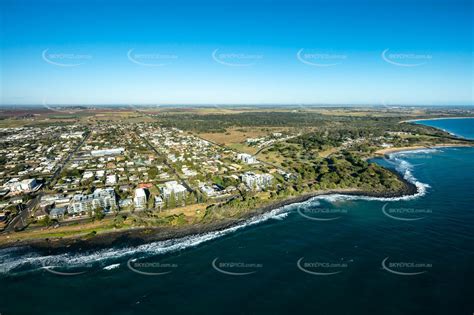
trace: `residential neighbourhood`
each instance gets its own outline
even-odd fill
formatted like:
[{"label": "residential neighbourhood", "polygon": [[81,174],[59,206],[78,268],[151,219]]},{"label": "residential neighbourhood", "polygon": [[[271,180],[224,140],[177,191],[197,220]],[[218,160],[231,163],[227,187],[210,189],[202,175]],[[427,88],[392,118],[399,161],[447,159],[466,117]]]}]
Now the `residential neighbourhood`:
[{"label": "residential neighbourhood", "polygon": [[6,128],[1,131],[0,150],[5,158],[0,170],[0,218],[4,227],[13,221],[17,228],[24,226],[30,222],[38,224],[43,221],[71,222],[99,214],[106,215],[122,211],[160,211],[215,200],[227,200],[237,197],[242,190],[263,191],[276,183],[272,174],[286,174],[283,170],[270,167],[252,155],[217,145],[190,133],[176,128],[164,128],[155,123],[118,124],[99,124],[88,128],[76,126],[36,128]]}]

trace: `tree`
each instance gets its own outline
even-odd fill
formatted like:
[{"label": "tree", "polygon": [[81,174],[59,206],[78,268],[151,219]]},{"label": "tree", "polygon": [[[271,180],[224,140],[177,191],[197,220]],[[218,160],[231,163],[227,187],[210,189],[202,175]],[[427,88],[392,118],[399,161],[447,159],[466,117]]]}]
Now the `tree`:
[{"label": "tree", "polygon": [[176,206],[176,197],[174,192],[172,191],[170,194],[170,195],[167,201],[168,208],[175,208]]},{"label": "tree", "polygon": [[49,216],[47,214],[44,218],[39,221],[41,225],[45,226],[49,226],[52,222]]},{"label": "tree", "polygon": [[195,202],[195,198],[193,197],[195,197],[193,193],[187,193],[186,195],[186,199],[185,203],[186,205],[193,204]]},{"label": "tree", "polygon": [[120,228],[123,227],[124,222],[126,218],[126,216],[121,215],[117,215],[114,219],[114,225],[116,228]]},{"label": "tree", "polygon": [[96,220],[102,220],[105,216],[105,214],[102,208],[98,207],[96,207],[93,211],[93,219]]},{"label": "tree", "polygon": [[155,197],[152,193],[151,195],[150,193],[147,206],[148,209],[154,209],[155,207],[154,203],[155,199]]},{"label": "tree", "polygon": [[155,167],[151,167],[148,172],[149,177],[153,179],[158,175],[158,169]]}]

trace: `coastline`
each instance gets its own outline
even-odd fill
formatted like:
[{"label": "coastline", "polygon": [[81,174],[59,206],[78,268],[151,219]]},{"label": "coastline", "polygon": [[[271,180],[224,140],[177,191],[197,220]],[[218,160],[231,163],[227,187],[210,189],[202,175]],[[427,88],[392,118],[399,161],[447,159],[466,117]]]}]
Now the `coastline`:
[{"label": "coastline", "polygon": [[[72,250],[101,249],[117,246],[135,246],[158,241],[163,241],[201,235],[207,233],[223,231],[230,228],[236,227],[276,209],[293,204],[301,203],[318,196],[338,194],[350,196],[385,198],[396,198],[413,196],[419,192],[415,184],[404,179],[400,173],[391,170],[404,184],[404,188],[398,191],[385,191],[377,192],[358,189],[337,189],[316,191],[273,202],[247,211],[237,217],[224,218],[214,222],[185,224],[181,226],[136,227],[120,230],[113,230],[101,232],[91,237],[83,234],[74,236],[30,239],[21,240],[13,239],[0,243],[0,248],[29,247],[50,253]],[[474,143],[462,144],[445,143],[431,146],[419,146],[387,148],[376,151],[372,157],[383,157],[390,153],[447,147],[473,147]]]},{"label": "coastline", "polygon": [[400,123],[409,122],[426,121],[437,120],[456,119],[474,119],[474,117],[472,116],[454,116],[452,117],[443,117],[427,118],[413,119],[400,121]]},{"label": "coastline", "polygon": [[207,233],[221,231],[241,225],[252,219],[256,218],[269,212],[289,205],[301,203],[309,200],[315,197],[337,194],[352,196],[372,197],[381,198],[394,198],[414,195],[418,193],[417,187],[412,183],[405,180],[399,173],[394,172],[405,185],[402,190],[395,192],[391,191],[381,192],[367,191],[356,189],[340,189],[317,191],[308,193],[278,201],[250,210],[238,217],[222,219],[209,223],[202,223],[190,224],[177,227],[140,227],[123,230],[102,232],[91,238],[86,238],[83,236],[73,236],[65,238],[55,238],[33,239],[7,242],[0,245],[0,249],[4,248],[19,247],[29,247],[47,252],[48,254],[73,250],[85,250],[102,249],[117,246],[136,246],[152,242],[179,239],[184,237],[197,236]]},{"label": "coastline", "polygon": [[440,144],[429,146],[425,146],[419,145],[415,146],[399,147],[395,147],[383,149],[378,150],[374,152],[375,157],[382,157],[388,154],[392,153],[396,153],[408,151],[413,151],[423,149],[449,148],[464,147],[474,147],[474,143],[467,144],[454,144],[446,143],[444,144]]}]

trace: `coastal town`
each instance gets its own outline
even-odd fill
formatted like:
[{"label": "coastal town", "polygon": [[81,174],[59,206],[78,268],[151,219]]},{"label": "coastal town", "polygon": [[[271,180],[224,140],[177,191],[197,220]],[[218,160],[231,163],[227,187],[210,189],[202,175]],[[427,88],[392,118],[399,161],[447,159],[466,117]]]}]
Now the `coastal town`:
[{"label": "coastal town", "polygon": [[[102,233],[133,228],[177,227],[196,224],[201,225],[228,219],[237,220],[259,209],[289,203],[331,190],[379,196],[396,196],[413,192],[413,187],[393,172],[369,161],[371,157],[402,148],[426,147],[436,145],[473,145],[469,141],[453,137],[448,133],[417,124],[405,123],[390,112],[356,109],[351,111],[339,110],[336,116],[323,110],[296,111],[292,109],[277,111],[240,110],[229,114],[226,109],[219,109],[208,115],[208,109],[194,109],[184,113],[173,108],[148,112],[126,109],[101,109],[54,112],[43,110],[22,116],[15,113],[3,121],[4,126],[0,129],[0,230],[2,243],[23,239],[49,239],[50,234],[62,237],[90,237]],[[362,116],[355,121],[348,116],[364,110],[379,117]],[[397,115],[412,119],[411,112],[404,110]],[[470,114],[450,111],[451,115]],[[438,111],[424,115],[440,115]]]},{"label": "coastal town", "polygon": [[474,0],[0,0],[0,315],[458,315],[474,315],[474,130]]},{"label": "coastal town", "polygon": [[0,218],[3,230],[20,230],[29,225],[47,226],[51,224],[81,222],[86,218],[112,215],[118,212],[157,211],[190,205],[211,200],[215,202],[236,198],[242,190],[258,192],[270,189],[276,184],[275,177],[283,178],[284,171],[264,164],[251,155],[222,147],[176,128],[161,128],[156,124],[142,124],[133,125],[109,124],[86,128],[76,125],[64,127],[32,128],[6,128],[1,130],[1,153],[4,158],[0,171],[1,189]]}]

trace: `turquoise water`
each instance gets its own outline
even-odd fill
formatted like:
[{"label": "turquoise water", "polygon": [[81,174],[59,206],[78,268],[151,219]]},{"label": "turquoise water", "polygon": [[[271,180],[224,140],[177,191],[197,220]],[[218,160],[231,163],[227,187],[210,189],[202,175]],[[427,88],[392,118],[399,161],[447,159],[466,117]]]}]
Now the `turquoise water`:
[{"label": "turquoise water", "polygon": [[81,251],[47,256],[25,248],[0,250],[0,314],[288,314],[471,314],[474,310],[474,192],[474,148],[443,148],[393,154],[390,159],[378,159],[378,163],[396,169],[418,185],[423,192],[414,197],[397,200],[360,199],[341,196],[328,196],[277,210],[235,229],[173,241],[110,249],[97,252]]},{"label": "turquoise water", "polygon": [[415,121],[418,123],[430,126],[441,129],[468,139],[474,139],[474,118],[468,119],[441,119],[437,120]]}]

